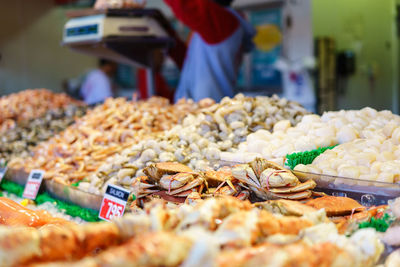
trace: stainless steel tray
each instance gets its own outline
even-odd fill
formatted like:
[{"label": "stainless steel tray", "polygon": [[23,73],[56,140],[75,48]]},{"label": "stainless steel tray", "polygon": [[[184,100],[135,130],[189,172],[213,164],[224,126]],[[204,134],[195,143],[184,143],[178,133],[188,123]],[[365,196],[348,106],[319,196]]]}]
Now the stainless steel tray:
[{"label": "stainless steel tray", "polygon": [[[70,186],[55,182],[50,179],[45,179],[42,186],[45,191],[49,193],[52,197],[77,205],[81,207],[95,210],[99,210],[100,208],[103,196],[89,193],[81,190],[75,187]],[[11,181],[19,184],[23,186],[25,185],[29,175],[29,173],[27,173],[23,170],[17,169],[11,169],[9,168],[4,178]]]},{"label": "stainless steel tray", "polygon": [[103,196],[90,193],[81,190],[75,187],[70,186],[55,182],[54,180],[48,179],[44,181],[46,190],[49,194],[55,198],[68,202],[75,204],[81,207],[95,210],[99,210],[102,202]]},{"label": "stainless steel tray", "polygon": [[24,170],[20,169],[14,169],[8,168],[8,169],[4,177],[4,179],[11,181],[23,186],[25,185],[29,175],[29,173],[26,173]]},{"label": "stainless steel tray", "polygon": [[304,182],[311,179],[317,183],[317,187],[314,191],[321,191],[331,195],[342,196],[346,196],[354,199],[358,201],[363,205],[368,206],[387,204],[388,200],[400,197],[400,184],[395,183],[391,183],[371,181],[350,178],[318,174],[296,171],[292,172],[298,177],[300,181]]}]

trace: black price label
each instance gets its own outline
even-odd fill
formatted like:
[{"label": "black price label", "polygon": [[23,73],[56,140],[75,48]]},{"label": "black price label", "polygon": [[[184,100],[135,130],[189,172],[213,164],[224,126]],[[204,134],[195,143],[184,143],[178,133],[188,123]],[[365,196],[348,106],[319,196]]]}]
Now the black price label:
[{"label": "black price label", "polygon": [[130,192],[123,188],[113,185],[108,185],[104,196],[102,202],[99,213],[99,218],[105,220],[111,220],[114,218],[121,217],[124,212]]}]

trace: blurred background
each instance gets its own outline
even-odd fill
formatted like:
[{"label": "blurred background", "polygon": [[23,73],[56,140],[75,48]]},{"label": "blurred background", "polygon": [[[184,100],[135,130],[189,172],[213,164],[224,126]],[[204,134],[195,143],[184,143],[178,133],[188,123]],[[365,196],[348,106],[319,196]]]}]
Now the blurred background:
[{"label": "blurred background", "polygon": [[[400,0],[338,0],[334,1],[318,0],[236,0],[233,4],[234,8],[243,12],[256,29],[255,48],[244,60],[238,76],[237,91],[250,95],[270,95],[274,93],[299,101],[310,110],[321,112],[325,110],[354,109],[370,106],[379,109],[388,109],[399,114],[399,68]],[[67,20],[66,11],[92,7],[95,1],[87,0],[15,0],[11,1],[0,0],[0,96],[29,88],[47,88],[57,92],[67,91],[71,94],[76,93],[87,73],[98,66],[98,58],[76,53],[61,45],[63,28]],[[114,79],[117,95],[130,97],[138,87],[135,74],[135,67],[119,64]],[[147,6],[161,9],[181,36],[185,39],[189,30],[178,22],[161,0],[147,0]],[[179,79],[179,71],[171,60],[165,60],[162,73],[170,87],[176,87]]]}]

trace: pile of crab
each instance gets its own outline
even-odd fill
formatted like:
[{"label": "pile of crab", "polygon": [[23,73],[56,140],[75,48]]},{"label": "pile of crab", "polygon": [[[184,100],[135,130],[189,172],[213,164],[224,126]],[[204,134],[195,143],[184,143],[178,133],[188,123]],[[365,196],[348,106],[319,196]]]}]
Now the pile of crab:
[{"label": "pile of crab", "polygon": [[137,177],[132,184],[132,192],[136,197],[134,204],[141,207],[148,201],[157,196],[171,202],[182,203],[191,203],[197,200],[221,195],[232,196],[242,200],[249,199],[261,200],[274,199],[290,199],[294,200],[307,199],[311,197],[313,193],[311,190],[315,188],[316,184],[313,180],[309,180],[303,183],[290,171],[274,163],[263,159],[258,158],[247,164],[241,164],[231,167],[223,167],[217,170],[210,170],[199,172],[195,172],[189,167],[180,163],[172,162],[166,162],[151,164],[143,170],[146,176]]}]

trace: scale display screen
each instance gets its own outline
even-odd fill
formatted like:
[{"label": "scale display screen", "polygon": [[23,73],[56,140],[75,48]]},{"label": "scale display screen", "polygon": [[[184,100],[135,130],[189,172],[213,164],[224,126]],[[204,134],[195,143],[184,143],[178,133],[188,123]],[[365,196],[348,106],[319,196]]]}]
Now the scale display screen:
[{"label": "scale display screen", "polygon": [[69,37],[76,36],[89,35],[93,35],[98,33],[98,24],[91,24],[93,25],[88,25],[75,27],[67,28],[66,31],[66,36]]}]

